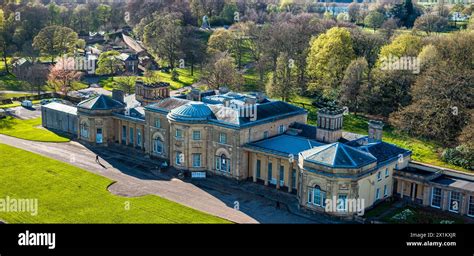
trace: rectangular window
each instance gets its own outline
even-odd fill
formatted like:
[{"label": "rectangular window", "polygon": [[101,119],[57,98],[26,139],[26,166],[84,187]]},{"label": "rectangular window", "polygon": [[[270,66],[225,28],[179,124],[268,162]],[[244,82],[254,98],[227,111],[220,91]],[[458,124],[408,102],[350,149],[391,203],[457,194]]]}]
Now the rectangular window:
[{"label": "rectangular window", "polygon": [[381,179],[381,174],[380,170],[377,174],[377,181],[380,181]]},{"label": "rectangular window", "polygon": [[134,130],[131,126],[130,128],[129,137],[129,143],[133,145],[134,141]]},{"label": "rectangular window", "polygon": [[291,185],[294,190],[296,187],[296,171],[294,168],[292,171],[292,178]]},{"label": "rectangular window", "polygon": [[431,199],[431,206],[435,208],[441,208],[441,204],[442,190],[439,188],[434,187],[432,188]]},{"label": "rectangular window", "polygon": [[278,130],[280,134],[283,133],[284,133],[285,129],[284,130],[284,125],[280,125],[279,128],[279,130]]},{"label": "rectangular window", "polygon": [[137,128],[137,146],[141,148],[142,146],[141,147],[142,143],[142,136],[141,129]]},{"label": "rectangular window", "polygon": [[193,162],[193,167],[201,167],[201,154],[197,153],[196,154],[192,154]]},{"label": "rectangular window", "polygon": [[461,206],[461,196],[460,192],[450,191],[450,195],[449,199],[450,202],[449,207],[449,211],[458,213]]},{"label": "rectangular window", "polygon": [[193,140],[201,140],[201,132],[199,131],[193,131]]},{"label": "rectangular window", "polygon": [[157,118],[155,120],[155,127],[157,128],[161,128],[161,119]]},{"label": "rectangular window", "polygon": [[272,179],[272,164],[270,161],[268,164],[267,178],[269,182],[270,181],[271,183]]},{"label": "rectangular window", "polygon": [[122,126],[122,142],[125,143],[126,143],[127,137],[127,128],[126,126]]},{"label": "rectangular window", "polygon": [[474,196],[470,196],[469,198],[469,202],[467,215],[471,217],[474,217]]},{"label": "rectangular window", "polygon": [[227,144],[227,134],[225,133],[220,133],[219,136],[219,143],[226,144]]},{"label": "rectangular window", "polygon": [[176,129],[175,137],[178,138],[182,138],[183,134],[182,135],[182,130],[180,129]]},{"label": "rectangular window", "polygon": [[257,160],[256,167],[256,178],[260,179],[261,177],[261,161],[259,160]]},{"label": "rectangular window", "polygon": [[279,174],[280,177],[279,178],[280,186],[283,186],[284,184],[284,166],[281,165],[280,167]]},{"label": "rectangular window", "polygon": [[263,134],[264,139],[268,138],[269,135],[268,131],[265,131]]},{"label": "rectangular window", "polygon": [[313,204],[318,205],[316,206],[321,206],[321,190],[316,188],[313,188]]},{"label": "rectangular window", "polygon": [[380,188],[377,188],[376,191],[376,200],[379,200],[380,198]]},{"label": "rectangular window", "polygon": [[308,203],[312,203],[313,195],[313,188],[309,187],[308,190]]},{"label": "rectangular window", "polygon": [[175,161],[177,165],[181,165],[184,161],[184,157],[182,153],[178,151],[177,150],[176,154],[175,158],[176,157]]},{"label": "rectangular window", "polygon": [[385,178],[389,177],[389,171],[387,167],[385,170]]},{"label": "rectangular window", "polygon": [[338,203],[337,210],[341,212],[343,212],[347,211],[347,195],[343,194],[339,194],[341,195],[338,195]]},{"label": "rectangular window", "polygon": [[384,197],[387,197],[388,196],[388,192],[387,185],[384,185]]}]

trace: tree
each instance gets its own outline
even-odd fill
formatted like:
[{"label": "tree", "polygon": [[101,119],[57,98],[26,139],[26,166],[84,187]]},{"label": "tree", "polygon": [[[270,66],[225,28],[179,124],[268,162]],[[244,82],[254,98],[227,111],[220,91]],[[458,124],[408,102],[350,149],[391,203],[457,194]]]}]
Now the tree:
[{"label": "tree", "polygon": [[400,2],[399,2],[392,5],[392,6],[388,11],[389,15],[394,18],[399,20],[401,26],[406,26],[404,27],[410,28],[412,27],[417,17],[421,15],[421,11],[418,7],[413,5],[412,0],[405,0]]},{"label": "tree", "polygon": [[55,25],[43,28],[33,40],[33,46],[39,50],[43,54],[51,57],[51,61],[54,61],[55,57],[71,52],[74,48],[78,39],[78,34],[69,28]]},{"label": "tree", "polygon": [[414,75],[411,71],[401,70],[383,70],[375,68],[372,72],[373,84],[368,88],[366,98],[363,103],[366,113],[388,117],[393,112],[410,104],[412,99],[410,93],[411,87],[414,81]]},{"label": "tree", "polygon": [[171,13],[164,15],[161,13],[154,13],[152,21],[144,27],[144,42],[147,47],[155,57],[165,59],[168,63],[170,68],[174,69],[176,65],[175,64],[181,56],[180,46],[182,45],[183,36],[183,30],[181,23],[180,14],[176,13]]},{"label": "tree", "polygon": [[390,39],[393,35],[395,31],[398,27],[397,22],[395,19],[391,18],[389,18],[382,24],[381,29],[387,39]]},{"label": "tree", "polygon": [[114,82],[117,88],[123,91],[128,94],[132,94],[134,91],[135,87],[135,83],[137,78],[133,76],[129,76],[125,75],[126,76],[116,77],[114,78]]},{"label": "tree", "polygon": [[36,90],[39,96],[41,94],[42,88],[45,84],[47,80],[48,76],[48,71],[44,66],[44,65],[38,63],[34,63],[33,65],[28,68],[23,77],[24,78],[18,78],[27,82],[31,85],[32,89],[32,91]]},{"label": "tree", "polygon": [[182,41],[183,45],[182,46],[182,51],[184,55],[185,62],[191,67],[191,76],[195,75],[194,74],[194,66],[203,62],[205,58],[206,46],[200,38],[199,35],[199,31],[191,26],[189,26],[184,29],[184,37],[187,39]]},{"label": "tree", "polygon": [[312,40],[307,60],[307,72],[310,78],[309,89],[310,91],[322,90],[326,97],[334,99],[338,97],[340,84],[343,78],[344,72],[351,61],[354,57],[354,52],[350,33],[347,29],[335,27],[337,28],[332,28],[325,33]]},{"label": "tree", "polygon": [[58,62],[53,66],[51,67],[50,72],[48,76],[48,83],[47,81],[48,86],[54,90],[54,91],[59,92],[64,95],[67,95],[72,88],[73,82],[79,81],[83,73],[70,68],[74,66],[74,58],[60,58]]},{"label": "tree", "polygon": [[397,57],[412,56],[417,56],[421,50],[423,45],[420,37],[410,34],[401,34],[394,39],[391,43],[382,47],[380,54],[380,58],[388,58],[392,55]]},{"label": "tree", "polygon": [[430,33],[435,32],[441,32],[445,30],[448,25],[448,20],[445,18],[437,15],[429,14],[425,14],[417,18],[414,24],[414,28],[425,32],[429,35]]},{"label": "tree", "polygon": [[341,103],[348,107],[350,111],[353,110],[356,114],[359,110],[363,98],[367,96],[366,93],[368,73],[368,64],[364,57],[359,57],[351,62],[347,68],[344,73],[344,77],[341,84]]},{"label": "tree", "polygon": [[216,53],[208,62],[204,68],[202,75],[202,79],[210,89],[217,89],[223,86],[227,87],[231,89],[235,90],[239,88],[243,82],[243,78],[240,73],[238,73],[236,69],[235,60],[230,56],[226,53]]},{"label": "tree", "polygon": [[237,23],[232,26],[228,29],[219,29],[215,30],[209,39],[208,44],[208,51],[212,54],[216,53],[216,51],[225,52],[229,52],[237,61],[237,66],[239,70],[242,68],[242,60],[244,52],[245,52],[247,39],[246,34],[248,31],[246,24],[242,23]]},{"label": "tree", "polygon": [[297,68],[290,60],[287,53],[281,53],[277,61],[277,67],[276,71],[271,74],[270,78],[267,83],[266,88],[266,93],[271,97],[276,97],[280,98],[284,101],[288,101],[294,93],[297,84],[296,80],[297,72]]},{"label": "tree", "polygon": [[99,55],[98,62],[97,61],[98,66],[95,72],[99,75],[113,75],[121,72],[125,70],[124,62],[117,57],[121,54],[117,51],[106,51],[108,52],[103,52]]},{"label": "tree", "polygon": [[470,111],[473,107],[474,97],[474,71],[474,64],[471,59],[474,59],[474,34],[471,32],[458,32],[445,37],[441,37],[433,42],[433,46],[436,47],[436,54],[439,61],[435,62],[419,75],[412,89],[412,94],[413,100],[411,104],[403,108],[391,116],[391,121],[401,129],[413,135],[427,137],[435,140],[446,145],[453,143],[469,119]]},{"label": "tree", "polygon": [[381,27],[385,19],[384,15],[381,13],[377,11],[372,11],[365,17],[364,22],[364,24],[369,27],[371,28],[375,31],[376,29]]},{"label": "tree", "polygon": [[359,3],[355,2],[351,2],[353,3],[349,4],[348,9],[349,20],[352,22],[358,22],[358,21],[360,18],[360,7]]},{"label": "tree", "polygon": [[5,13],[0,8],[0,49],[1,55],[3,59],[4,64],[6,73],[9,75],[10,71],[8,63],[8,56],[15,51],[15,47],[13,43],[13,34],[14,28],[13,24],[14,22],[14,18],[12,17],[8,17],[10,18],[5,17]]}]

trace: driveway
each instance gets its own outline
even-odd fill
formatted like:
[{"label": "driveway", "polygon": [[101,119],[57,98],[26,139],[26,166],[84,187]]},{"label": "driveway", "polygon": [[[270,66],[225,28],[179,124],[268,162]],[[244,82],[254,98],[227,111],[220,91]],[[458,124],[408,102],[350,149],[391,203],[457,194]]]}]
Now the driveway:
[{"label": "driveway", "polygon": [[[222,190],[216,187],[201,186],[175,178],[169,174],[154,174],[148,171],[140,170],[150,165],[138,162],[134,163],[132,156],[129,162],[124,156],[106,150],[102,153],[95,148],[90,149],[74,141],[66,143],[49,143],[28,141],[7,136],[0,134],[0,142],[9,145],[74,165],[88,171],[117,181],[109,188],[109,192],[124,196],[137,196],[151,194],[163,197],[181,204],[239,223],[335,223],[322,216],[310,218],[294,214],[285,209],[277,209],[273,201],[258,195],[235,189]],[[101,162],[106,168],[102,167],[94,161],[97,154],[101,156]]]},{"label": "driveway", "polygon": [[31,108],[25,108],[21,106],[9,108],[5,110],[9,113],[8,114],[16,118],[25,120],[28,119],[32,119],[41,117],[41,105],[33,105],[33,107]]}]

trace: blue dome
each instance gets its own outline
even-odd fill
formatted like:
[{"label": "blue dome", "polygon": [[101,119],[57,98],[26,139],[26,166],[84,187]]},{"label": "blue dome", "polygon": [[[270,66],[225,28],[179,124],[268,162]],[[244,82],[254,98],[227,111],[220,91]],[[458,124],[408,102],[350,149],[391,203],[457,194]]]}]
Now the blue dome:
[{"label": "blue dome", "polygon": [[174,109],[168,114],[168,118],[175,121],[191,122],[196,121],[203,121],[207,120],[211,117],[213,113],[209,107],[205,104],[201,102],[191,102],[184,105]]}]

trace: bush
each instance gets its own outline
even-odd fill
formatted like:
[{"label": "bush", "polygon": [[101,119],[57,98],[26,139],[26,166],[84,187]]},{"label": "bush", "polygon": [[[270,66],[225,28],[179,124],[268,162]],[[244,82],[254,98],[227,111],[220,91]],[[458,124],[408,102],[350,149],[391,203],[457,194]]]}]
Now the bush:
[{"label": "bush", "polygon": [[171,75],[171,80],[174,81],[179,81],[179,74],[176,70],[172,70]]},{"label": "bush", "polygon": [[449,148],[445,150],[442,154],[442,159],[447,162],[451,164],[465,168],[465,169],[474,170],[474,154],[473,150],[463,145],[461,145],[454,148]]}]

